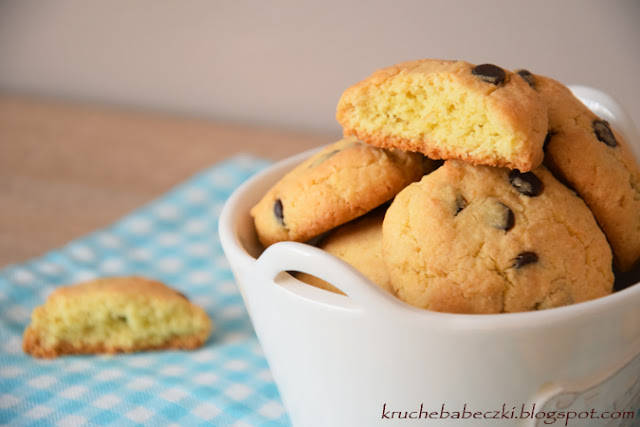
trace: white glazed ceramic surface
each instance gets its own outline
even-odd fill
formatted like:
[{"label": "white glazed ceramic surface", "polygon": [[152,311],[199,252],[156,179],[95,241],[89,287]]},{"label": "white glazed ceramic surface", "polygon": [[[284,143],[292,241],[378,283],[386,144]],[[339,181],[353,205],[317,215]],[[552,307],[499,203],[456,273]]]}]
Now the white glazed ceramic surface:
[{"label": "white glazed ceramic surface", "polygon": [[[281,242],[261,252],[248,211],[281,176],[312,153],[306,152],[277,164],[249,180],[230,197],[221,213],[219,235],[285,406],[295,427],[359,427],[397,425],[441,425],[532,426],[536,425],[615,426],[634,425],[626,412],[638,413],[640,406],[640,284],[597,300],[539,312],[489,315],[465,315],[431,312],[414,308],[387,294],[347,264],[317,248],[300,243]],[[572,86],[574,93],[624,135],[640,158],[640,141],[629,117],[611,98],[597,90]],[[302,271],[320,277],[344,291],[348,296],[323,291],[296,280],[286,271]],[[594,419],[607,413],[616,419]]]}]

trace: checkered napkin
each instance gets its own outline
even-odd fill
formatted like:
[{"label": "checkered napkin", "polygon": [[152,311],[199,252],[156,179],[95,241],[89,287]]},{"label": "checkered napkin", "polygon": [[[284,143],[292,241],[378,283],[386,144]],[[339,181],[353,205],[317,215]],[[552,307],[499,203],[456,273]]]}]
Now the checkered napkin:
[{"label": "checkered napkin", "polygon": [[[237,155],[198,174],[164,196],[106,228],[72,242],[37,259],[0,270],[0,425],[23,426],[171,426],[281,426],[290,424],[219,242],[217,233],[218,217],[225,200],[238,185],[269,163],[248,155]],[[109,356],[67,356],[51,360],[36,359],[24,354],[21,349],[22,335],[34,307],[43,304],[48,294],[56,287],[97,277],[135,274],[157,279],[180,291],[207,311],[217,328],[202,349],[191,351],[165,351]]]}]

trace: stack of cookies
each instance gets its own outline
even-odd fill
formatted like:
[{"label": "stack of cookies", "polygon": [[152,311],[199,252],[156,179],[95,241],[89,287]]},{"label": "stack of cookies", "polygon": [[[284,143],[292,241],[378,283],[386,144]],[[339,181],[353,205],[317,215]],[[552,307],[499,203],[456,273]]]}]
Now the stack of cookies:
[{"label": "stack of cookies", "polygon": [[[430,310],[459,313],[499,313],[546,309],[594,299],[612,293],[614,281],[613,264],[622,272],[631,270],[640,260],[640,171],[626,142],[608,123],[595,115],[560,82],[522,70],[512,72],[491,64],[473,65],[465,61],[424,60],[406,62],[378,71],[345,91],[337,105],[337,118],[344,130],[344,139],[325,148],[282,178],[251,211],[258,236],[265,247],[280,241],[310,241],[352,265],[379,286],[411,305]],[[333,285],[300,273],[300,280],[339,293]]]}]

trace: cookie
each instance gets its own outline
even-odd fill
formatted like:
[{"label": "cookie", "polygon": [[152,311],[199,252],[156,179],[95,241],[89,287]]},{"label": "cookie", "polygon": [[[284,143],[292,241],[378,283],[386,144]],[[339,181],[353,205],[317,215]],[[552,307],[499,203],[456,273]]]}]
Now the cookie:
[{"label": "cookie", "polygon": [[371,76],[349,88],[343,93],[338,103],[336,117],[346,135],[353,135],[372,145],[420,152],[434,159],[459,159],[470,163],[509,167],[527,172],[542,163],[544,138],[547,132],[547,115],[546,108],[539,96],[525,81],[514,73],[491,64],[474,65],[467,62],[426,59],[406,62],[374,72]]},{"label": "cookie", "polygon": [[447,161],[444,165],[397,195],[387,212],[383,224],[383,258],[393,287],[398,297],[411,305],[435,311],[462,313],[485,313],[518,312],[556,307],[593,299],[612,293],[613,279],[611,250],[593,215],[581,198],[558,181],[543,165],[531,172],[473,165],[457,161]]},{"label": "cookie", "polygon": [[[388,292],[393,293],[389,278],[382,260],[382,223],[387,206],[384,205],[331,231],[317,243],[318,247],[350,264],[374,283]],[[297,273],[295,277],[304,282],[323,289],[338,293],[343,293],[332,285],[314,276],[304,273]]]},{"label": "cookie", "polygon": [[615,265],[622,271],[630,271],[640,258],[640,169],[627,143],[621,135],[605,121],[600,118],[586,106],[564,85],[554,79],[537,75],[521,70],[520,73],[526,76],[532,87],[540,93],[541,97],[548,107],[549,121],[549,134],[545,148],[545,164],[555,175],[578,193],[591,209],[604,232],[613,250]]},{"label": "cookie", "polygon": [[354,138],[346,138],[328,146],[298,166],[277,182],[251,210],[259,240],[265,247],[280,241],[306,241],[364,214],[392,198],[409,183],[419,180],[424,172],[422,155],[393,149],[387,150],[365,144]]},{"label": "cookie", "polygon": [[212,330],[211,321],[201,308],[189,302],[185,296],[160,282],[139,277],[115,277],[95,280],[58,288],[48,297],[44,305],[35,308],[32,314],[31,323],[25,330],[23,338],[23,351],[37,357],[51,358],[68,354],[113,353],[163,349],[192,349],[202,346]]}]

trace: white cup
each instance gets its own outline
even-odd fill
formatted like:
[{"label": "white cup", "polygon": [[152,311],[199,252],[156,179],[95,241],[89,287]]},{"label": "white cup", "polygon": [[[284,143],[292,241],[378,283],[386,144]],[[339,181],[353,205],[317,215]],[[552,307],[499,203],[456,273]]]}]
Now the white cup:
[{"label": "white cup", "polygon": [[[640,283],[597,300],[536,312],[483,315],[467,315],[432,312],[412,307],[383,291],[348,264],[313,246],[292,242],[277,243],[262,252],[248,211],[281,176],[312,154],[308,151],[273,165],[238,188],[224,206],[219,223],[220,240],[234,274],[283,401],[294,427],[357,427],[405,425],[446,426],[492,426],[640,426]],[[587,87],[572,87],[573,92],[602,118],[609,121],[632,144],[636,157],[640,158],[640,141],[631,120],[614,100],[601,92]],[[326,280],[343,291],[347,296],[316,289],[295,279],[287,271],[302,271]]]}]

